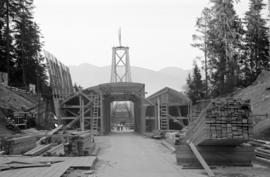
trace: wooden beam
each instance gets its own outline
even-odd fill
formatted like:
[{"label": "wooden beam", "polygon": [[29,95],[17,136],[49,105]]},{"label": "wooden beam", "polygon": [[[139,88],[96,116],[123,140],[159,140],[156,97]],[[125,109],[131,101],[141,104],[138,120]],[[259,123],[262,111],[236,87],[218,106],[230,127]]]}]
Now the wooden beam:
[{"label": "wooden beam", "polygon": [[80,102],[80,127],[81,131],[84,131],[84,101],[82,97],[82,96],[81,94],[79,98]]},{"label": "wooden beam", "polygon": [[[65,120],[73,120],[77,118],[77,116],[73,117],[63,117],[60,119]],[[86,119],[90,119],[92,118],[88,116],[83,118],[86,120]]]},{"label": "wooden beam", "polygon": [[189,145],[191,149],[196,157],[207,173],[209,177],[213,177],[215,176],[214,174],[208,165],[199,152],[196,147],[192,142],[187,141],[187,142]]}]

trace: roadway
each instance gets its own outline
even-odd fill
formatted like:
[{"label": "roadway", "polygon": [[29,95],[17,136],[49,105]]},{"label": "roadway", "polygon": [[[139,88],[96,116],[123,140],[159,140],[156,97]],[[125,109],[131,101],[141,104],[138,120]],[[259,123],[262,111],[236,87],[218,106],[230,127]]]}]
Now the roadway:
[{"label": "roadway", "polygon": [[95,175],[98,177],[191,177],[198,177],[205,176],[203,170],[184,170],[176,164],[175,154],[172,153],[160,143],[160,141],[141,136],[131,133],[114,133],[108,136],[104,136],[96,137],[96,142],[102,148],[98,156],[98,162],[96,166],[96,170]]}]

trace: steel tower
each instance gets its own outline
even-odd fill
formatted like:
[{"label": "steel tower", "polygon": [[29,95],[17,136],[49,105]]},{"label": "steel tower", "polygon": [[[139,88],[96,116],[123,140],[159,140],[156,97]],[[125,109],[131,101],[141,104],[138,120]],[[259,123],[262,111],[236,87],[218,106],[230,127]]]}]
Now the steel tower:
[{"label": "steel tower", "polygon": [[111,82],[131,82],[131,72],[129,58],[129,47],[122,46],[121,39],[121,29],[119,29],[118,37],[119,39],[119,46],[115,47],[112,48],[112,56],[111,75]]}]

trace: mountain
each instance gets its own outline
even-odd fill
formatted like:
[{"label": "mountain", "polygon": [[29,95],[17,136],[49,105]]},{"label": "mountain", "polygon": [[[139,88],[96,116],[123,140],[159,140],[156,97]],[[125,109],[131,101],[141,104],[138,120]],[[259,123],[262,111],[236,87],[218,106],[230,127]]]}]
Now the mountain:
[{"label": "mountain", "polygon": [[[155,92],[167,86],[168,87],[178,90],[183,90],[183,86],[184,86],[186,82],[186,78],[190,70],[184,70],[180,68],[174,67],[167,67],[157,71],[152,70],[140,67],[132,66],[131,69],[132,81],[146,84],[145,85],[145,89],[148,94],[147,95],[153,94]],[[86,63],[81,64],[69,66],[73,82],[84,87],[85,88],[97,85],[102,83],[106,83],[110,81],[110,74],[111,66],[106,66],[100,67]]]}]

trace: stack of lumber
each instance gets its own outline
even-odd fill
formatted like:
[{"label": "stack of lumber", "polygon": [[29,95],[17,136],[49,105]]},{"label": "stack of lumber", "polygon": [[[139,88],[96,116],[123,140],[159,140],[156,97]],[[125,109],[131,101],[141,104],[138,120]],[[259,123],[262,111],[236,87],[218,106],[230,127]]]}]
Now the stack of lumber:
[{"label": "stack of lumber", "polygon": [[[199,153],[205,162],[210,165],[224,165],[226,166],[231,165],[250,166],[255,157],[254,147],[247,145],[242,145],[251,139],[253,127],[251,117],[251,110],[249,101],[237,100],[230,98],[231,99],[215,100],[210,103],[205,110],[202,111],[198,119],[196,120],[189,126],[183,141],[175,146],[176,152],[176,158],[179,165],[190,164],[200,165],[198,158]],[[191,142],[198,151],[197,156],[194,155],[194,151],[192,151],[190,146]]]},{"label": "stack of lumber", "polygon": [[35,147],[36,145],[36,137],[34,136],[22,136],[24,137],[19,137],[7,139],[2,140],[2,148],[6,153],[7,154],[21,154]]},{"label": "stack of lumber", "polygon": [[266,160],[270,162],[270,142],[268,141],[260,140],[256,139],[252,139],[249,143],[255,147],[255,153],[257,157],[257,158],[261,158]]},{"label": "stack of lumber", "polygon": [[92,151],[95,149],[95,145],[93,137],[93,134],[90,132],[79,132],[81,133],[71,134],[68,138],[68,144],[67,142],[64,146],[65,155],[72,156],[84,156],[91,155]]},{"label": "stack of lumber", "polygon": [[232,99],[227,99],[225,100],[220,100],[212,101],[204,111],[202,112],[197,120],[193,122],[186,134],[185,140],[190,140],[196,145],[239,145],[245,142],[247,142],[252,135],[252,129],[251,110],[250,106],[249,101],[245,101]]},{"label": "stack of lumber", "polygon": [[44,153],[44,156],[63,156],[64,154],[64,145],[62,144],[58,144],[60,145],[57,145],[53,147]]},{"label": "stack of lumber", "polygon": [[24,155],[31,156],[37,156],[42,154],[51,148],[52,144],[47,144],[45,145],[40,145],[34,148],[29,151],[28,150],[25,154],[24,152]]}]

